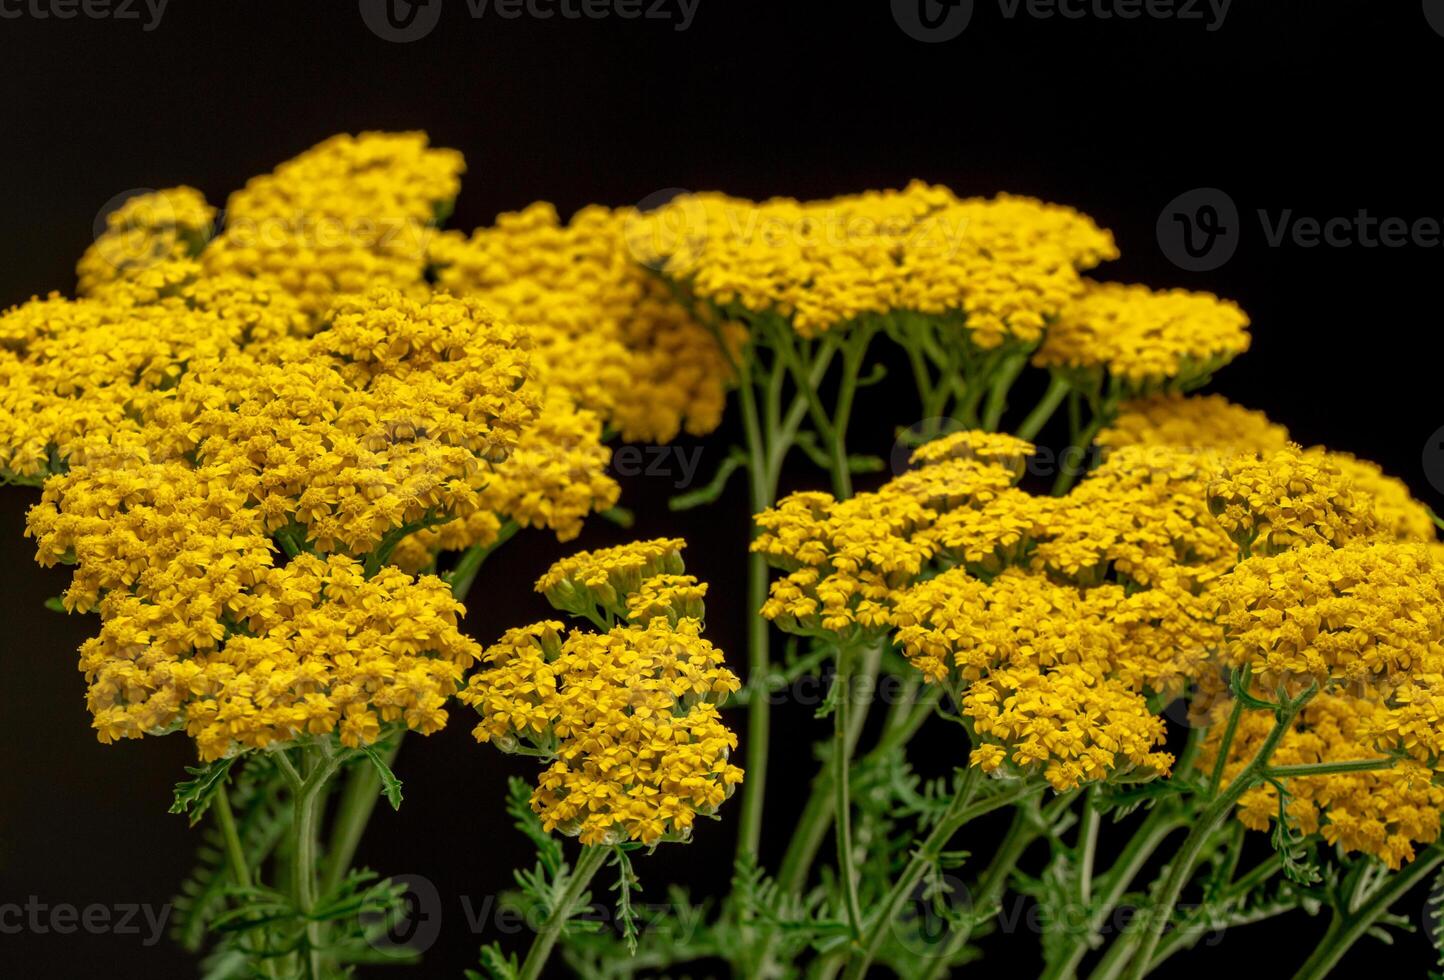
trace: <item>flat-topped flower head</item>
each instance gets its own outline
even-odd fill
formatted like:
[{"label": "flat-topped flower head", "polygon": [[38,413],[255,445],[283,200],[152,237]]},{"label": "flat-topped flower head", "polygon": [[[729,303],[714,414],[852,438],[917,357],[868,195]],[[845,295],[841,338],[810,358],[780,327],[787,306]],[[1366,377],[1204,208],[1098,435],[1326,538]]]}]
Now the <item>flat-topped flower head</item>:
[{"label": "flat-topped flower head", "polygon": [[910,461],[916,466],[925,467],[952,459],[971,460],[1000,466],[1013,474],[1015,478],[1022,476],[1028,458],[1036,453],[1036,447],[1028,441],[1003,433],[994,433],[978,430],[963,430],[924,443],[911,454]]},{"label": "flat-topped flower head", "polygon": [[436,236],[429,248],[439,286],[458,294],[472,295],[528,327],[535,338],[537,371],[544,384],[565,391],[581,406],[596,412],[628,441],[669,442],[682,430],[701,436],[720,424],[731,372],[718,339],[735,346],[736,327],[722,325],[720,338],[697,321],[654,274],[636,262],[624,235],[634,212],[587,206],[563,224],[552,205],[541,201],[521,211],[500,215],[492,227],[479,228],[468,238],[454,232]]},{"label": "flat-topped flower head", "polygon": [[[1444,788],[1436,784],[1429,768],[1410,759],[1376,770],[1289,778],[1286,814],[1299,833],[1321,835],[1327,843],[1349,853],[1364,853],[1378,858],[1392,870],[1415,858],[1417,845],[1436,842],[1444,809]],[[1310,765],[1365,760],[1379,757],[1378,733],[1390,726],[1394,711],[1379,699],[1324,692],[1309,702],[1280,740],[1270,760],[1273,765]],[[1267,712],[1245,712],[1240,716],[1223,772],[1229,781],[1253,758],[1276,720]],[[1236,816],[1250,830],[1267,831],[1279,816],[1278,790],[1270,781],[1244,792]],[[1224,725],[1210,727],[1197,760],[1201,771],[1210,772],[1219,753]]]},{"label": "flat-topped flower head", "polygon": [[1083,594],[1076,586],[1058,585],[1046,577],[1010,569],[987,583],[959,567],[913,585],[898,599],[893,617],[898,626],[896,637],[908,658],[930,681],[955,687],[978,680],[999,668],[1025,666],[1046,668],[1069,663],[1108,664],[1118,638],[1084,611]]},{"label": "flat-topped flower head", "polygon": [[1164,720],[1151,712],[1145,699],[1091,663],[1065,663],[1049,669],[1030,665],[1000,668],[969,687],[962,698],[962,710],[977,735],[978,743],[971,753],[971,764],[989,773],[1005,766],[1025,776],[1039,771],[1057,792],[1066,792],[1085,784],[1112,779],[1142,781],[1169,774],[1173,761],[1171,754],[1160,750],[1165,734]]},{"label": "flat-topped flower head", "polygon": [[[110,592],[103,601],[100,635],[81,646],[81,667],[89,683],[88,704],[102,742],[182,729],[195,740],[201,758],[207,761],[304,737],[337,734],[342,744],[353,747],[378,741],[385,726],[396,724],[427,735],[446,724],[445,701],[459,690],[464,670],[475,660],[481,648],[456,629],[462,607],[439,578],[414,579],[393,568],[367,579],[360,563],[346,557],[301,555],[282,568],[255,568],[251,586],[231,594],[197,594],[184,609],[121,591]],[[198,636],[192,616],[206,603],[214,631]]]},{"label": "flat-topped flower head", "polygon": [[208,204],[200,192],[191,187],[180,186],[141,194],[129,198],[105,217],[105,228],[83,255],[77,266],[78,292],[82,295],[90,295],[117,281],[126,281],[161,262],[196,256],[211,236],[217,210]]},{"label": "flat-topped flower head", "polygon": [[1212,295],[1181,290],[1154,291],[1143,286],[1089,281],[1086,289],[1052,324],[1034,360],[1036,365],[1078,372],[1104,372],[1129,392],[1188,389],[1249,348],[1248,317],[1237,305]]},{"label": "flat-topped flower head", "polygon": [[941,319],[961,328],[964,341],[985,350],[1011,342],[1035,344],[1047,323],[1082,289],[1077,271],[1117,255],[1111,236],[1078,212],[1027,198],[958,199],[948,189],[915,182],[901,191],[875,191],[825,200],[801,202],[783,197],[757,203],[715,194],[686,195],[638,219],[635,238],[640,258],[721,310],[782,318],[803,337],[813,337],[865,318],[906,312]]},{"label": "flat-topped flower head", "polygon": [[634,542],[609,548],[580,552],[554,563],[536,584],[536,591],[542,593],[555,608],[575,615],[588,616],[598,612],[625,620],[628,614],[627,598],[641,590],[644,581],[659,575],[682,575],[685,569],[680,553],[687,543],[677,537]]},{"label": "flat-topped flower head", "polygon": [[1099,432],[1095,443],[1109,449],[1131,446],[1161,446],[1193,451],[1217,460],[1238,453],[1269,453],[1285,449],[1289,445],[1288,432],[1283,426],[1273,422],[1262,412],[1237,405],[1218,395],[1187,395],[1171,392],[1124,403],[1111,423]]},{"label": "flat-topped flower head", "polygon": [[250,182],[231,196],[226,209],[226,227],[200,255],[209,272],[265,276],[281,283],[311,313],[320,313],[339,296],[364,292],[376,286],[425,291],[426,248],[436,223],[450,211],[465,164],[455,150],[431,148],[424,133],[367,133],[335,136]]},{"label": "flat-topped flower head", "polygon": [[1302,544],[1322,543],[1338,546],[1376,536],[1380,532],[1372,498],[1360,490],[1326,454],[1305,453],[1294,445],[1267,455],[1243,454],[1226,460],[1208,487],[1208,505],[1219,523],[1245,554],[1269,554]]},{"label": "flat-topped flower head", "polygon": [[1164,447],[1130,446],[1113,451],[1064,498],[1038,498],[1039,541],[1031,554],[1032,567],[1087,584],[1113,579],[1148,585],[1182,575],[1199,584],[1226,571],[1236,559],[1237,549],[1208,510],[1207,493],[1209,469],[1201,465],[1198,454]]},{"label": "flat-topped flower head", "polygon": [[1404,679],[1413,673],[1438,669],[1444,650],[1444,570],[1425,545],[1377,541],[1342,545],[1312,544],[1248,558],[1219,580],[1210,593],[1226,639],[1220,655],[1231,667],[1251,669],[1266,692],[1283,682],[1300,684]]},{"label": "flat-topped flower head", "polygon": [[[475,737],[509,752],[522,750],[549,760],[530,801],[545,826],[594,845],[688,840],[698,816],[713,815],[742,779],[742,771],[728,760],[738,741],[724,723],[717,708],[741,683],[726,667],[722,653],[701,636],[703,584],[681,573],[678,541],[639,542],[635,547],[580,554],[552,568],[553,588],[602,590],[620,588],[632,619],[600,633],[576,628],[562,635],[562,624],[548,621],[509,631],[484,655],[489,667],[475,674],[460,698],[481,714]],[[631,576],[643,566],[650,570],[631,588]]]}]

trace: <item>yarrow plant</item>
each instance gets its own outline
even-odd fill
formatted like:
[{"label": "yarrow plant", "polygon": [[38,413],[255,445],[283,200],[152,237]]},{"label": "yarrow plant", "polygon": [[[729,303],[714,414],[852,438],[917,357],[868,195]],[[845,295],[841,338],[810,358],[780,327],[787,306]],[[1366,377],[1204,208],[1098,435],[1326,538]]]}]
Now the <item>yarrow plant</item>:
[{"label": "yarrow plant", "polygon": [[[172,810],[212,824],[194,878],[182,887],[176,935],[212,978],[350,976],[400,910],[400,884],[351,864],[378,798],[402,805],[396,753],[466,709],[478,742],[536,765],[502,803],[537,851],[510,896],[539,928],[526,950],[484,945],[473,977],[532,979],[561,961],[588,978],[725,969],[737,976],[945,977],[985,952],[1000,902],[1013,893],[1042,910],[1041,976],[1138,980],[1212,931],[1300,912],[1330,917],[1296,978],[1325,977],[1360,938],[1398,926],[1392,904],[1444,863],[1444,559],[1432,512],[1373,463],[1321,447],[1303,448],[1266,415],[1196,391],[1250,344],[1248,315],[1216,296],[1087,278],[1119,252],[1111,234],[1077,211],[1023,197],[964,198],[932,184],[810,202],[686,194],[654,209],[586,207],[568,220],[540,202],[468,234],[444,230],[465,162],[416,133],[335,136],[236,191],[222,214],[188,186],[136,196],[115,211],[79,263],[76,297],[38,297],[0,314],[0,477],[38,490],[26,525],[39,564],[71,569],[56,610],[96,618],[78,660],[99,741],[184,734],[196,753]],[[745,476],[754,530],[746,555],[746,671],[706,637],[708,584],[687,573],[678,536],[574,552],[535,584],[560,619],[485,622],[480,643],[461,628],[480,567],[526,528],[575,540],[593,515],[626,524],[608,443],[708,436],[732,403],[741,437],[708,484],[672,500],[675,511],[717,503],[734,473]],[[639,922],[634,854],[736,832],[731,888],[698,902],[676,889],[665,922]],[[903,370],[922,424],[899,418],[895,468],[849,444],[851,421],[889,370]],[[826,682],[819,723],[816,771],[782,768],[770,726],[802,678]],[[613,868],[617,929],[598,929],[583,914],[601,869]],[[800,813],[766,799],[779,780],[808,790]],[[1050,486],[1040,473],[1048,433],[1068,439]],[[1001,839],[978,828],[1007,813]]]}]

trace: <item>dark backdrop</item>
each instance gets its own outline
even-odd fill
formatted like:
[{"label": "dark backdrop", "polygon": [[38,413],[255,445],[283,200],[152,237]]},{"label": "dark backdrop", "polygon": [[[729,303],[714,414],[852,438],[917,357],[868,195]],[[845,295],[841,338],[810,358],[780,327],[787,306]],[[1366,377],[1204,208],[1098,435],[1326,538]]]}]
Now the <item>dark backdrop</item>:
[{"label": "dark backdrop", "polygon": [[[1427,478],[1426,444],[1444,419],[1436,403],[1440,247],[1270,246],[1254,212],[1444,218],[1438,151],[1438,74],[1444,41],[1417,2],[1238,2],[1215,31],[1199,20],[1007,17],[997,0],[979,0],[969,28],[948,43],[922,43],[901,30],[885,0],[839,4],[701,0],[692,22],[469,18],[464,0],[448,0],[431,35],[410,44],[388,43],[366,27],[354,1],[171,3],[152,31],[136,20],[36,18],[26,0],[1,0],[0,304],[73,285],[73,267],[104,204],[125,190],[192,183],[218,204],[245,180],[336,131],[423,128],[470,163],[453,225],[469,228],[541,197],[567,213],[586,203],[630,204],[668,187],[817,197],[927,178],[973,194],[1009,189],[1079,206],[1115,231],[1124,254],[1107,276],[1213,290],[1238,300],[1254,317],[1255,349],[1219,377],[1216,390],[1266,410],[1306,444],[1322,442],[1377,459],[1437,507],[1440,495]],[[4,671],[0,689],[0,902],[164,904],[189,867],[194,837],[164,808],[189,750],[180,737],[101,747],[91,735],[73,653],[94,622],[45,612],[40,603],[63,590],[65,574],[36,568],[21,534],[29,489],[0,492]],[[459,899],[480,903],[528,856],[500,812],[505,775],[531,768],[472,742],[464,714],[443,734],[409,742],[397,767],[407,786],[403,815],[379,811],[360,858],[383,871],[426,875],[442,897],[442,932],[421,976],[456,976],[482,939],[468,931]],[[623,481],[641,534],[684,533],[693,541],[688,564],[713,583],[710,623],[714,638],[742,663],[742,589],[747,507],[738,485],[712,510],[676,517],[665,512],[672,480],[640,477]],[[166,940],[147,947],[141,935],[34,933],[0,934],[0,975],[182,977],[193,968]],[[1159,213],[1179,194],[1201,186],[1223,189],[1240,208],[1237,255],[1209,273],[1173,266],[1154,237]],[[545,611],[527,583],[564,549],[532,532],[477,582],[467,621],[482,642]],[[1171,968],[1182,973],[1295,966],[1322,930],[1303,915],[1236,933]],[[703,827],[693,846],[665,848],[638,866],[652,900],[671,879],[714,894],[726,882],[732,820]],[[1413,977],[1434,957],[1428,941],[1416,935],[1391,948],[1365,941],[1340,972],[1360,977],[1376,962]],[[815,724],[808,708],[779,708],[775,773],[806,765]],[[911,402],[902,388],[860,419],[856,447],[885,454]],[[1033,936],[993,937],[976,976],[1028,975],[1035,969]],[[767,847],[774,860],[794,819],[802,783],[773,789]],[[722,458],[729,431],[704,442],[703,474]],[[622,540],[626,532],[594,525],[581,544]],[[1399,908],[1419,923],[1425,896],[1415,895]]]}]

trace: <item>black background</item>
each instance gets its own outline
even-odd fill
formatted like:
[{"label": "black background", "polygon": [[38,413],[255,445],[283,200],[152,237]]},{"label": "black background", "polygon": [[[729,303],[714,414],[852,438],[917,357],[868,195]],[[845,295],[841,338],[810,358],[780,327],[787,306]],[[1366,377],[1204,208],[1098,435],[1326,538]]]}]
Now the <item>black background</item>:
[{"label": "black background", "polygon": [[[469,18],[463,0],[448,0],[436,31],[414,44],[384,43],[365,27],[353,0],[172,2],[153,32],[134,21],[0,19],[0,256],[0,305],[73,286],[73,269],[104,203],[127,190],[191,183],[220,205],[230,190],[335,131],[420,128],[465,153],[470,166],[452,225],[466,229],[540,198],[567,212],[591,201],[623,206],[672,187],[815,197],[929,178],[965,193],[1022,192],[1078,206],[1115,231],[1124,256],[1103,271],[1108,277],[1211,290],[1238,300],[1254,319],[1255,349],[1220,375],[1215,390],[1268,411],[1306,444],[1322,442],[1376,459],[1437,508],[1420,456],[1444,417],[1436,396],[1441,248],[1267,247],[1254,211],[1441,218],[1438,83],[1443,44],[1414,0],[1383,3],[1239,0],[1216,32],[1197,21],[1004,18],[995,0],[983,0],[964,35],[948,43],[920,44],[897,28],[886,1],[763,4],[702,0],[689,30],[654,21]],[[0,902],[164,903],[189,867],[194,836],[164,809],[190,750],[181,737],[99,746],[90,732],[73,651],[95,623],[46,612],[40,603],[64,589],[64,573],[35,567],[21,528],[33,491],[12,487],[0,494],[3,674],[0,678]],[[426,875],[442,896],[442,935],[418,976],[458,976],[483,938],[468,932],[459,897],[478,905],[530,857],[500,811],[505,776],[531,767],[471,741],[465,712],[442,734],[409,742],[398,764],[407,799],[400,816],[379,810],[359,858],[382,871]],[[740,669],[746,503],[739,484],[715,508],[678,517],[665,511],[673,477],[624,479],[624,502],[638,511],[637,534],[685,533],[692,541],[688,565],[712,584],[710,631]],[[193,968],[167,940],[147,949],[136,936],[35,934],[0,935],[0,976],[183,977]],[[1203,185],[1227,190],[1245,216],[1238,255],[1212,273],[1181,272],[1160,253],[1153,230],[1161,209],[1178,194]],[[467,624],[481,642],[547,611],[527,585],[564,547],[535,532],[519,537],[476,583]],[[1238,931],[1168,967],[1169,973],[1293,970],[1323,929],[1302,915]],[[667,847],[638,865],[650,899],[675,879],[705,895],[725,886],[737,802],[689,848]],[[913,421],[914,403],[902,386],[873,392],[857,425],[856,449],[887,453],[895,426]],[[1374,963],[1396,975],[1421,976],[1434,951],[1418,934],[1388,948],[1365,939],[1337,974],[1361,977]],[[772,772],[801,771],[819,727],[806,706],[780,706]],[[1029,975],[1036,970],[1035,936],[993,936],[975,976]],[[764,856],[780,855],[803,790],[799,778],[772,788]],[[723,457],[730,430],[704,441],[703,476]],[[624,539],[628,533],[598,523],[582,536],[583,546]],[[1425,896],[1405,899],[1398,910],[1419,923]],[[946,759],[945,731],[924,741]],[[799,465],[795,486],[819,482]]]}]

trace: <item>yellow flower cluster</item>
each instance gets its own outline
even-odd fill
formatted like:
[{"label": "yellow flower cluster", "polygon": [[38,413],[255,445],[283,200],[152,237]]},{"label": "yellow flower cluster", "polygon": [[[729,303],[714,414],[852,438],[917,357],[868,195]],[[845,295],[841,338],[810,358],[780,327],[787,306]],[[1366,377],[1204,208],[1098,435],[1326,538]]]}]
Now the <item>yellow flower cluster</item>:
[{"label": "yellow flower cluster", "polygon": [[630,609],[632,622],[599,633],[575,628],[562,637],[562,623],[548,621],[509,631],[484,654],[491,667],[474,675],[460,698],[481,713],[475,737],[511,752],[523,746],[551,760],[530,800],[548,830],[557,829],[592,845],[688,839],[698,815],[713,815],[744,776],[728,759],[737,739],[722,721],[717,707],[740,683],[724,665],[722,653],[700,636],[704,587],[681,573],[678,541],[663,540],[581,554],[555,565],[537,585],[558,608],[575,608],[580,592],[589,594],[588,606]]},{"label": "yellow flower cluster", "polygon": [[[88,701],[101,742],[183,729],[195,739],[201,758],[207,761],[305,736],[338,732],[342,744],[354,747],[376,741],[383,725],[397,723],[427,735],[446,723],[445,700],[459,690],[462,677],[481,649],[456,629],[462,608],[439,578],[414,579],[393,568],[366,579],[361,564],[347,557],[301,555],[280,569],[255,563],[234,588],[199,591],[183,606],[154,602],[121,589],[107,594],[101,605],[103,624],[99,635],[81,646],[81,668],[89,682]],[[199,634],[195,615],[213,624],[210,635]]]},{"label": "yellow flower cluster", "polygon": [[322,313],[337,296],[364,293],[377,285],[425,292],[426,250],[436,224],[449,213],[465,163],[455,150],[430,148],[424,133],[370,133],[336,135],[251,182],[231,196],[226,209],[226,227],[200,256],[210,272],[260,276],[276,280],[312,314]]},{"label": "yellow flower cluster", "polygon": [[0,478],[38,483],[47,474],[79,462],[120,434],[138,434],[155,413],[174,399],[174,388],[187,365],[231,355],[248,343],[305,332],[307,324],[295,301],[270,283],[233,277],[205,278],[194,262],[178,259],[131,271],[133,278],[112,280],[95,298],[68,300],[55,295],[11,309],[0,316]]},{"label": "yellow flower cluster", "polygon": [[1236,405],[1219,395],[1187,395],[1169,392],[1125,403],[1111,424],[1099,432],[1095,443],[1109,449],[1131,446],[1166,446],[1220,457],[1242,452],[1270,453],[1288,448],[1288,431],[1261,412]]},{"label": "yellow flower cluster", "polygon": [[626,618],[629,613],[627,598],[643,591],[643,583],[659,576],[680,576],[686,570],[680,553],[687,543],[681,539],[664,538],[633,542],[609,548],[578,552],[553,564],[537,582],[536,588],[557,609],[588,618],[597,616]]},{"label": "yellow flower cluster", "polygon": [[1046,671],[1035,666],[1003,667],[968,687],[961,704],[981,742],[973,751],[970,763],[990,772],[1009,762],[1025,773],[1038,768],[1058,793],[1107,778],[1141,781],[1167,774],[1174,760],[1169,753],[1155,750],[1164,741],[1164,721],[1151,713],[1145,700],[1089,663],[1068,663]]},{"label": "yellow flower cluster", "polygon": [[1314,447],[1305,452],[1308,457],[1321,457],[1351,484],[1354,492],[1370,497],[1375,518],[1381,533],[1391,535],[1402,541],[1431,542],[1436,539],[1436,526],[1428,508],[1414,498],[1405,482],[1387,474],[1376,463],[1356,457],[1348,453]]},{"label": "yellow flower cluster", "polygon": [[[1387,769],[1289,778],[1286,814],[1303,834],[1321,834],[1330,845],[1379,857],[1391,870],[1414,858],[1415,845],[1435,842],[1444,812],[1444,788],[1434,784],[1428,767],[1406,759]],[[1273,765],[1300,765],[1365,760],[1379,757],[1375,735],[1392,713],[1378,701],[1344,694],[1324,693],[1312,699],[1282,738],[1272,757]],[[1267,712],[1248,712],[1241,716],[1223,772],[1231,780],[1256,753],[1275,723]],[[1265,782],[1242,795],[1237,816],[1249,829],[1267,830],[1280,811],[1277,788]],[[1204,771],[1211,771],[1219,752],[1224,725],[1210,727],[1199,757]]]},{"label": "yellow flower cluster", "polygon": [[1368,681],[1411,673],[1444,657],[1444,566],[1434,560],[1424,545],[1381,540],[1342,545],[1312,544],[1243,560],[1212,589],[1218,620],[1228,635],[1221,656],[1230,666],[1251,668],[1265,690],[1273,690],[1278,683],[1312,679],[1323,685],[1333,681]]},{"label": "yellow flower cluster", "polygon": [[556,392],[547,395],[535,420],[523,429],[509,457],[492,467],[478,493],[478,509],[461,518],[408,536],[398,547],[392,558],[399,566],[415,572],[430,567],[439,551],[459,550],[475,545],[490,546],[497,540],[504,519],[523,527],[549,528],[562,542],[577,537],[588,514],[616,505],[621,488],[606,471],[612,452],[601,443],[602,424],[595,414],[575,408],[569,398]]},{"label": "yellow flower cluster", "polygon": [[970,342],[986,350],[1010,341],[1036,343],[1047,323],[1083,288],[1077,272],[1118,255],[1111,236],[1079,212],[1027,198],[959,199],[947,188],[915,182],[901,191],[872,192],[820,201],[774,199],[759,203],[713,194],[686,195],[638,219],[634,244],[641,258],[719,309],[785,317],[802,336],[811,337],[864,318],[903,311],[935,317],[961,318]]},{"label": "yellow flower cluster", "polygon": [[1373,537],[1379,530],[1372,496],[1358,490],[1326,453],[1305,453],[1295,445],[1267,455],[1241,454],[1226,461],[1208,488],[1208,505],[1222,527],[1246,554],[1269,554],[1301,544],[1324,543],[1336,546]]},{"label": "yellow flower cluster", "polygon": [[198,254],[211,236],[216,212],[194,188],[182,186],[130,197],[106,217],[104,230],[77,263],[78,292],[90,296],[116,280],[128,279],[161,262],[192,257]]},{"label": "yellow flower cluster", "polygon": [[1102,371],[1127,391],[1146,393],[1162,389],[1176,390],[1197,384],[1249,347],[1248,316],[1234,304],[1208,294],[1180,290],[1154,291],[1142,286],[1088,281],[1086,290],[1063,310],[1056,323],[1051,326],[1033,362],[1039,366],[1086,372]]},{"label": "yellow flower cluster", "polygon": [[1198,454],[1159,446],[1128,446],[1114,451],[1064,498],[1038,498],[1039,522],[1048,529],[1032,555],[1032,567],[1087,584],[1118,577],[1122,581],[1158,586],[1181,580],[1189,592],[1227,570],[1234,562],[1237,550],[1211,514],[1207,504],[1208,471]]},{"label": "yellow flower cluster", "polygon": [[468,238],[450,232],[431,241],[430,253],[440,286],[459,294],[475,296],[503,314],[528,325],[535,339],[537,369],[544,384],[566,391],[578,405],[596,412],[628,441],[671,441],[683,427],[697,436],[714,430],[721,420],[730,372],[718,338],[691,317],[660,280],[634,260],[625,235],[635,213],[629,209],[585,208],[563,225],[551,203],[536,203],[520,212],[500,215],[494,226],[478,229]]}]

